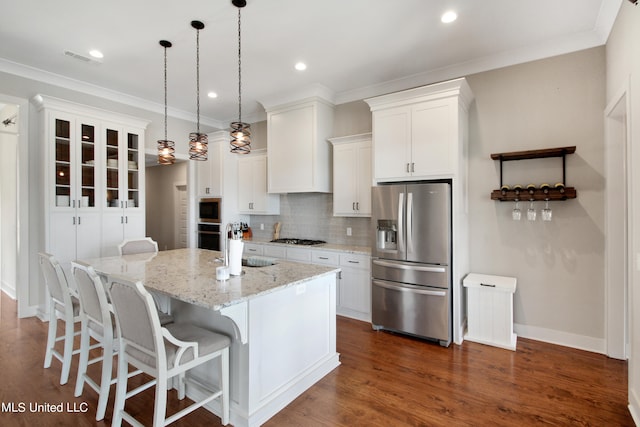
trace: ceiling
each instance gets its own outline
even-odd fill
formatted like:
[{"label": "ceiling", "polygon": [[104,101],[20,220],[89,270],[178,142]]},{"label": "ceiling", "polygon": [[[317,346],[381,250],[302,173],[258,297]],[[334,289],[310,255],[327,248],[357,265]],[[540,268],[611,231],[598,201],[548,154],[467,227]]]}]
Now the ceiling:
[{"label": "ceiling", "polygon": [[[264,107],[316,94],[320,94],[337,104],[505,66],[605,44],[622,0],[249,0],[242,12],[242,111],[244,120],[252,122],[264,118]],[[201,20],[206,26],[200,33],[200,110],[203,124],[221,128],[238,117],[237,9],[227,0],[114,0],[104,1],[66,0],[60,1],[18,0],[3,6],[0,18],[0,71],[36,79],[159,112],[163,111],[163,49],[158,42],[163,38],[174,43],[168,51],[168,101],[171,115],[192,120],[196,111],[195,56],[196,31],[189,25],[192,20]],[[91,49],[100,49],[105,57],[98,62],[86,62],[63,54],[69,51],[88,57]],[[447,10],[456,10],[459,19],[450,24],[443,24],[439,18]],[[297,61],[304,61],[309,67],[302,72],[293,69]],[[207,98],[208,91],[216,91],[217,99]]]}]

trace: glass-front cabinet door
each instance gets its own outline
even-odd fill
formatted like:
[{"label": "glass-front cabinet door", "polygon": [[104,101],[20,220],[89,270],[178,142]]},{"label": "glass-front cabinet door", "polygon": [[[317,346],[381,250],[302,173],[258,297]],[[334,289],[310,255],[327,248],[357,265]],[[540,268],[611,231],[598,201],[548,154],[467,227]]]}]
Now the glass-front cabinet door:
[{"label": "glass-front cabinet door", "polygon": [[104,131],[105,141],[105,163],[106,176],[105,207],[110,208],[122,208],[120,188],[121,186],[120,179],[120,145],[119,141],[121,132],[117,129],[112,127],[106,126]]},{"label": "glass-front cabinet door", "polygon": [[71,207],[71,201],[73,196],[71,184],[72,174],[72,148],[71,133],[72,121],[59,118],[55,118],[53,127],[55,134],[55,177],[54,206],[63,208],[67,207]]},{"label": "glass-front cabinet door", "polygon": [[88,120],[76,119],[68,119],[63,116],[54,116],[53,123],[55,146],[54,157],[55,184],[53,205],[57,208],[95,208],[97,200],[97,188],[96,157],[97,153],[96,146],[97,126]]},{"label": "glass-front cabinet door", "polygon": [[78,208],[92,208],[96,207],[97,197],[96,193],[97,189],[96,180],[98,176],[96,172],[96,125],[81,123],[80,126],[81,137],[80,162],[81,168],[80,173],[81,191],[79,204]]},{"label": "glass-front cabinet door", "polygon": [[142,149],[142,140],[139,132],[112,126],[106,126],[104,130],[105,140],[106,177],[105,206],[109,208],[128,209],[140,207],[144,202],[141,196],[143,176],[140,166]]},{"label": "glass-front cabinet door", "polygon": [[139,135],[131,132],[127,132],[127,198],[127,208],[134,208],[140,206],[140,185],[139,166],[140,156]]}]

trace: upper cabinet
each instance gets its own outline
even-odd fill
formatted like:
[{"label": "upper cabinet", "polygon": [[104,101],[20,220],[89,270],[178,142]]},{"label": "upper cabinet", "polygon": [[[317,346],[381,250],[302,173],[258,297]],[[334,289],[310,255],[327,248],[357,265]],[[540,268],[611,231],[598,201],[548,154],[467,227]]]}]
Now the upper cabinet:
[{"label": "upper cabinet", "polygon": [[39,95],[32,100],[41,113],[43,150],[42,165],[45,187],[44,192],[45,250],[55,255],[64,266],[74,259],[112,255],[117,252],[116,246],[126,237],[145,237],[144,199],[144,133],[148,122],[139,119]]},{"label": "upper cabinet", "polygon": [[261,150],[253,150],[252,153],[245,156],[241,156],[238,160],[238,211],[242,214],[280,214],[280,198],[279,194],[271,194],[267,193],[267,154]]},{"label": "upper cabinet", "polygon": [[462,147],[467,134],[467,111],[473,96],[465,78],[417,88],[364,100],[369,104],[373,115],[373,167],[374,179],[378,182],[429,179],[451,178],[458,173],[460,160],[465,154]]},{"label": "upper cabinet", "polygon": [[327,139],[333,131],[333,105],[319,97],[314,97],[306,101],[279,106],[267,110],[268,142],[268,193],[331,192],[331,170],[330,147]]},{"label": "upper cabinet", "polygon": [[333,199],[333,216],[371,217],[371,186],[372,182],[371,165],[372,161],[371,152],[371,133],[356,135],[332,138],[328,140],[333,144],[333,180],[334,184]]}]

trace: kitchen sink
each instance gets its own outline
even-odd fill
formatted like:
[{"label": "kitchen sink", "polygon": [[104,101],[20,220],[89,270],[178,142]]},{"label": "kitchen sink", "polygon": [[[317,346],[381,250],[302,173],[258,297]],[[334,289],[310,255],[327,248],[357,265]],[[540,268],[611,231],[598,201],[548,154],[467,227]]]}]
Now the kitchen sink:
[{"label": "kitchen sink", "polygon": [[270,266],[276,264],[276,260],[273,258],[258,256],[252,256],[247,258],[242,258],[242,266],[247,267],[252,267],[257,268]]}]

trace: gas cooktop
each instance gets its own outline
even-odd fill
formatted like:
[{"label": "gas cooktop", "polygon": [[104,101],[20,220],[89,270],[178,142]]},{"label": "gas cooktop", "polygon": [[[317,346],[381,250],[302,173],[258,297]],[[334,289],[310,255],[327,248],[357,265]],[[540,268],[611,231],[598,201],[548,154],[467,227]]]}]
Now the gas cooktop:
[{"label": "gas cooktop", "polygon": [[280,243],[297,245],[301,245],[310,246],[324,244],[326,243],[326,241],[318,240],[303,239],[291,238],[278,238],[280,239],[271,240],[272,243]]}]

